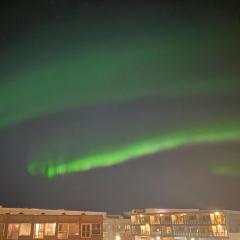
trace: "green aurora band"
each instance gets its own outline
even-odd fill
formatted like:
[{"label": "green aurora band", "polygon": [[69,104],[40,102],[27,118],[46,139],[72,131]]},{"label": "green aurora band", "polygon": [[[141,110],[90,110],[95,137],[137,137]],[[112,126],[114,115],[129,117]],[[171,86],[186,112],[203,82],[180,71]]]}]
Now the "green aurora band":
[{"label": "green aurora band", "polygon": [[[48,56],[51,52],[46,46],[55,46],[55,37],[53,43],[49,40],[51,34],[47,31],[37,35],[40,39],[29,36],[26,40],[19,41],[18,45],[6,56],[5,65],[0,68],[6,74],[1,74],[0,93],[0,129],[23,123],[49,114],[63,111],[67,109],[94,106],[104,104],[113,104],[117,102],[130,101],[143,98],[159,96],[168,97],[175,97],[220,94],[237,94],[240,87],[237,67],[232,69],[227,67],[221,68],[221,61],[225,61],[229,46],[238,46],[238,40],[231,34],[225,34],[221,32],[213,32],[209,30],[205,32],[177,31],[161,33],[157,28],[151,33],[148,26],[134,36],[123,38],[127,33],[116,33],[116,37],[109,38],[104,32],[102,40],[89,40],[94,39],[91,35],[87,36],[85,42],[81,39],[82,34],[76,36],[75,45],[66,39],[61,41],[62,35],[58,32],[54,33],[59,37],[58,42],[59,48],[52,55]],[[21,62],[26,62],[26,67],[21,67]]]},{"label": "green aurora band", "polygon": [[32,161],[28,166],[28,170],[32,175],[41,174],[50,178],[59,175],[88,170],[95,168],[112,166],[136,158],[142,157],[149,154],[157,153],[168,150],[176,149],[180,147],[188,145],[224,142],[240,140],[240,126],[238,122],[237,124],[231,123],[226,124],[206,127],[196,129],[183,131],[175,133],[163,135],[158,138],[141,141],[124,146],[116,150],[97,154],[94,154],[73,159],[67,162],[57,162],[53,160],[49,161]]}]

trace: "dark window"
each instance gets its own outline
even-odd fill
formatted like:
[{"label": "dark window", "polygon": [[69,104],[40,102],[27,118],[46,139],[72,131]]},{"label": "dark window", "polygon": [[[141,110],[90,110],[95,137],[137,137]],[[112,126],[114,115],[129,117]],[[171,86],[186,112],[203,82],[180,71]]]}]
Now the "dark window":
[{"label": "dark window", "polygon": [[100,232],[100,224],[92,224],[92,233],[93,235],[97,235],[100,234],[101,230]]}]

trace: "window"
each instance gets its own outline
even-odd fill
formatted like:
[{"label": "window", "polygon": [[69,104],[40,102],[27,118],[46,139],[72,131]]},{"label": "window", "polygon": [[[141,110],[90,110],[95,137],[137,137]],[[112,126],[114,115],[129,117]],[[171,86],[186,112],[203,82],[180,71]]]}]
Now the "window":
[{"label": "window", "polygon": [[77,223],[70,223],[68,228],[69,228],[68,236],[69,235],[79,235],[79,224]]},{"label": "window", "polygon": [[207,215],[200,215],[199,218],[199,222],[203,224],[210,224],[211,223],[211,219],[209,214]]},{"label": "window", "polygon": [[153,215],[155,216],[150,216],[150,223],[153,224],[160,224],[160,215]]},{"label": "window", "polygon": [[225,237],[227,236],[227,231],[225,226],[219,225],[217,226],[212,226],[213,234],[214,236],[218,236]]},{"label": "window", "polygon": [[161,225],[154,225],[152,226],[151,227],[151,232],[153,235],[157,235],[161,234]]},{"label": "window", "polygon": [[64,223],[59,223],[58,225],[58,229],[57,238],[60,239],[67,239],[68,237],[68,224]]},{"label": "window", "polygon": [[129,232],[130,234],[131,230],[131,226],[129,225],[125,225],[124,230],[126,231],[124,232]]},{"label": "window", "polygon": [[162,234],[165,235],[171,235],[172,233],[172,227],[170,226],[162,226]]},{"label": "window", "polygon": [[135,227],[133,224],[132,229],[132,233],[136,235],[137,235],[141,233],[140,226],[139,225],[135,225]]},{"label": "window", "polygon": [[92,224],[92,234],[95,235],[99,235],[101,231],[100,230],[100,224]]},{"label": "window", "polygon": [[194,226],[190,226],[189,229],[189,234],[192,236],[197,236],[198,234],[198,228]]},{"label": "window", "polygon": [[139,224],[140,222],[140,217],[135,215],[133,216],[131,216],[131,220],[132,224]]},{"label": "window", "polygon": [[187,220],[188,224],[197,224],[197,216],[195,215],[189,215],[187,216],[188,222]]},{"label": "window", "polygon": [[31,223],[21,223],[20,225],[19,236],[30,236],[31,234]]},{"label": "window", "polygon": [[90,236],[90,232],[91,234],[90,229],[90,224],[83,224],[81,225],[82,229],[81,227],[82,232],[81,230],[81,236],[84,237],[89,238]]},{"label": "window", "polygon": [[162,215],[161,218],[161,223],[164,224],[171,224],[171,216],[169,215]]},{"label": "window", "polygon": [[141,231],[141,234],[144,235],[149,235],[150,233],[150,225],[146,224],[147,225],[141,225],[141,229],[140,227]]},{"label": "window", "polygon": [[19,230],[20,224],[8,224],[8,229],[7,238],[10,239],[18,239]]},{"label": "window", "polygon": [[150,223],[150,217],[145,215],[140,215],[140,222],[141,224]]},{"label": "window", "polygon": [[184,215],[172,215],[172,223],[175,224],[184,224]]},{"label": "window", "polygon": [[213,233],[212,227],[208,226],[200,226],[199,229],[199,235],[205,237],[210,237],[214,234]]},{"label": "window", "polygon": [[44,224],[42,223],[38,223],[34,224],[34,238],[37,239],[43,239],[44,237]]},{"label": "window", "polygon": [[4,224],[2,223],[0,223],[0,240],[3,240],[4,234]]},{"label": "window", "polygon": [[48,236],[54,236],[55,234],[56,223],[46,223],[45,226],[45,235]]}]

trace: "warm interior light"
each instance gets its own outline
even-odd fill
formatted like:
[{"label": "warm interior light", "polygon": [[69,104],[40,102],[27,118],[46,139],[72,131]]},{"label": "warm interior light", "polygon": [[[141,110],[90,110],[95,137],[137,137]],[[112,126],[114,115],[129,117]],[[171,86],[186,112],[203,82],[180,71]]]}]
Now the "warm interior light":
[{"label": "warm interior light", "polygon": [[121,239],[119,235],[117,235],[116,238],[116,240],[120,240]]}]

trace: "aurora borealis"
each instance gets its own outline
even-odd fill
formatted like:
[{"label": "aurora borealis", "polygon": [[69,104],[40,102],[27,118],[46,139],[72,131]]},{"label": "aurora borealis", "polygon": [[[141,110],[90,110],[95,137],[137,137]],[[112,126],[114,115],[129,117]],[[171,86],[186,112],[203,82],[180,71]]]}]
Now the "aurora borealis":
[{"label": "aurora borealis", "polygon": [[52,161],[46,162],[43,161],[30,163],[29,168],[29,172],[33,174],[38,173],[38,172],[49,177],[53,177],[57,175],[80,171],[87,170],[98,167],[102,167],[111,166],[128,160],[146,155],[173,149],[186,145],[195,144],[220,142],[224,142],[240,140],[240,129],[239,124],[228,123],[217,128],[212,126],[212,127],[208,129],[206,128],[166,135],[156,139],[147,140],[127,146],[118,149],[112,152],[105,152],[80,158],[75,160],[75,159],[65,163],[60,163]]},{"label": "aurora borealis", "polygon": [[[27,0],[13,7],[8,3],[2,15],[0,45],[0,156],[1,167],[0,178],[0,189],[3,196],[3,203],[25,205],[32,201],[34,207],[55,207],[54,199],[59,198],[59,207],[78,208],[78,204],[82,204],[83,208],[101,210],[109,206],[114,211],[145,207],[217,207],[236,208],[240,196],[231,202],[226,199],[225,195],[233,195],[238,186],[240,155],[240,69],[240,31],[237,8],[223,6],[182,3],[157,3],[142,1],[132,4],[83,1],[75,2],[62,0],[56,1],[52,0],[34,4]],[[69,192],[69,200],[65,199],[65,192]],[[99,204],[91,199],[99,198]],[[16,195],[23,195],[15,201]]]}]

